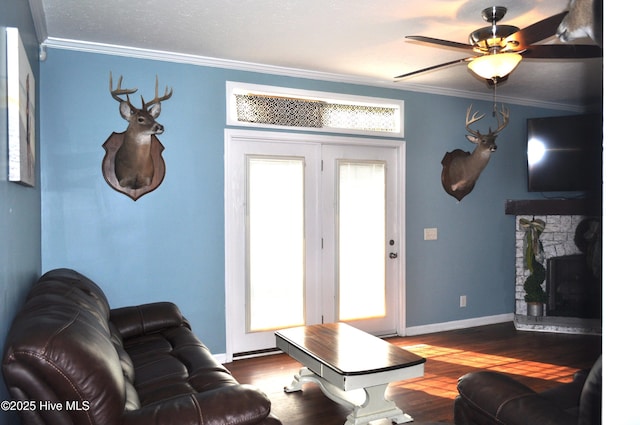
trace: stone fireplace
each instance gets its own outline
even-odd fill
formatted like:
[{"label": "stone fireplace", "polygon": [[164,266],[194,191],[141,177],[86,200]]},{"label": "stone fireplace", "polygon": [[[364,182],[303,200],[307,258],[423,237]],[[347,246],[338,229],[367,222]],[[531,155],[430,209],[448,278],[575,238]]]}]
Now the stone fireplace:
[{"label": "stone fireplace", "polygon": [[[515,309],[514,322],[517,329],[570,333],[601,333],[601,315],[599,294],[601,290],[601,283],[599,279],[593,278],[593,274],[586,261],[586,255],[576,243],[576,231],[580,225],[580,234],[586,222],[600,215],[597,207],[590,208],[585,200],[537,200],[535,201],[507,201],[505,213],[515,215],[516,262],[515,267]],[[519,224],[521,217],[528,220],[541,219],[547,224],[540,237],[544,250],[543,264],[547,270],[547,278],[543,285],[550,295],[542,317],[528,317],[523,284],[529,273],[524,264],[524,233]],[[598,298],[594,303],[594,296]]]}]

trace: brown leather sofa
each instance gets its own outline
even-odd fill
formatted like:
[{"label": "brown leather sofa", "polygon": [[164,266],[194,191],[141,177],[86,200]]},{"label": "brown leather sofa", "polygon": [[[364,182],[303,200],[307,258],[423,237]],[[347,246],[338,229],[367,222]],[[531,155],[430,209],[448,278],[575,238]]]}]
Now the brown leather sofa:
[{"label": "brown leather sofa", "polygon": [[459,393],[454,403],[454,420],[456,425],[601,425],[602,375],[602,361],[600,357],[590,370],[584,370],[576,373],[572,382],[560,385],[551,389],[538,393],[507,375],[490,371],[482,371],[470,373],[460,378],[458,382]]},{"label": "brown leather sofa", "polygon": [[81,424],[92,425],[137,424],[172,425],[193,424],[276,425],[281,423],[270,411],[272,406],[266,395],[255,387],[239,384],[225,367],[219,363],[191,330],[189,324],[175,305],[167,302],[154,303],[111,310],[103,291],[88,278],[70,269],[57,269],[44,274],[29,292],[25,304],[14,319],[6,341],[2,369],[7,387],[24,424],[53,425]]}]

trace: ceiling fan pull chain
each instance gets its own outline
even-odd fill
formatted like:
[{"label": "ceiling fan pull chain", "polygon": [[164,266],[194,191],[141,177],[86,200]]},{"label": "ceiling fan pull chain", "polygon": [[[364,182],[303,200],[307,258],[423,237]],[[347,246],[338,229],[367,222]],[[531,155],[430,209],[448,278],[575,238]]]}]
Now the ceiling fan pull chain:
[{"label": "ceiling fan pull chain", "polygon": [[493,109],[493,117],[496,117],[497,111],[497,102],[496,104],[497,96],[497,81],[494,80],[493,91],[493,104],[494,102]]}]

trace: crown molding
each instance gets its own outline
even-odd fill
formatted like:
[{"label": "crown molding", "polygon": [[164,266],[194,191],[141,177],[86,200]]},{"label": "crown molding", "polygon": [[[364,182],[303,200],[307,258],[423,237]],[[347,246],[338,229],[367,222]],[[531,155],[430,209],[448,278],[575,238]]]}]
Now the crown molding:
[{"label": "crown molding", "polygon": [[[493,93],[482,93],[438,87],[428,85],[403,82],[401,87],[395,82],[351,75],[312,71],[301,69],[276,66],[179,53],[75,40],[51,37],[47,37],[42,43],[41,48],[51,48],[129,57],[202,66],[276,75],[333,82],[370,86],[399,90],[488,101],[494,101]],[[585,109],[575,105],[541,101],[529,99],[503,96],[498,95],[494,100],[503,103],[576,112],[581,112]],[[40,30],[46,32],[46,22],[36,23],[36,31]],[[40,0],[29,0],[31,5],[41,4]]]},{"label": "crown molding", "polygon": [[47,29],[44,8],[42,0],[28,0],[28,1],[32,16],[37,39],[40,44],[46,39],[46,35],[48,34]]}]

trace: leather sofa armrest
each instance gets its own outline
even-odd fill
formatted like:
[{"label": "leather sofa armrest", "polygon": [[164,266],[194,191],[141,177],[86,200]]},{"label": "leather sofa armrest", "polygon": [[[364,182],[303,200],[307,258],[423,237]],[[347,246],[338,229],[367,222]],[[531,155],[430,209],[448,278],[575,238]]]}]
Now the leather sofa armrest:
[{"label": "leather sofa armrest", "polygon": [[123,338],[127,338],[138,335],[142,335],[155,332],[159,330],[171,327],[184,326],[190,328],[188,321],[184,318],[181,312],[177,306],[170,302],[156,302],[142,305],[112,309],[110,313],[110,320],[115,326]]},{"label": "leather sofa armrest", "polygon": [[264,393],[255,387],[243,384],[219,388],[219,389],[181,396],[164,402],[150,404],[140,409],[126,412],[123,418],[123,425],[172,425],[176,424],[187,425],[198,425],[202,424],[213,425],[244,425],[261,424],[269,417],[271,405],[270,401]]},{"label": "leather sofa armrest", "polygon": [[563,410],[573,409],[577,412],[578,407],[580,403],[580,398],[589,370],[580,370],[574,374],[572,382],[559,385],[538,394],[543,397],[552,401]]},{"label": "leather sofa armrest", "polygon": [[504,374],[488,371],[481,371],[467,374],[460,378],[458,382],[459,396],[455,403],[454,414],[455,423],[465,424],[469,423],[488,424],[555,425],[575,424],[576,418],[563,410],[548,399],[540,395],[525,385]]}]

